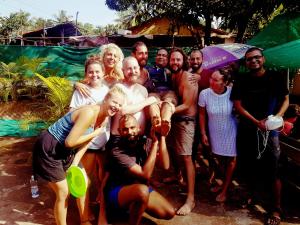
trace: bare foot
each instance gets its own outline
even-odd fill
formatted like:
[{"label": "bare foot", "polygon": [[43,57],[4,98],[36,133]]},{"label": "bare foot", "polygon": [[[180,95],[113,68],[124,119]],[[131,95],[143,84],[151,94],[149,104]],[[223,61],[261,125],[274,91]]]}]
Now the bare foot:
[{"label": "bare foot", "polygon": [[153,116],[151,120],[152,125],[155,131],[156,132],[161,133],[161,121],[159,117],[157,116]]},{"label": "bare foot", "polygon": [[195,206],[195,202],[190,200],[187,200],[184,205],[181,206],[180,209],[177,210],[176,214],[182,216],[184,216],[188,214],[192,211]]},{"label": "bare foot", "polygon": [[226,201],[227,197],[226,198],[226,194],[219,193],[221,194],[217,195],[216,200],[216,201],[221,203]]},{"label": "bare foot", "polygon": [[171,128],[171,122],[167,120],[162,120],[161,125],[161,132],[162,136],[167,136]]}]

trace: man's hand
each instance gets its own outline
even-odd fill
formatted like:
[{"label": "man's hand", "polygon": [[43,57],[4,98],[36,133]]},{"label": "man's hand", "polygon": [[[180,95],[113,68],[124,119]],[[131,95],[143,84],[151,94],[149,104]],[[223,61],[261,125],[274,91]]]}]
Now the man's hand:
[{"label": "man's hand", "polygon": [[266,128],[265,121],[266,123],[266,119],[265,119],[258,121],[256,125],[260,130],[264,131],[268,130]]},{"label": "man's hand", "polygon": [[202,77],[198,74],[191,73],[189,77],[188,76],[188,81],[192,83],[191,84],[195,85],[198,84],[198,83],[201,78]]},{"label": "man's hand", "polygon": [[82,83],[78,82],[77,81],[74,85],[74,86],[79,93],[85,97],[91,97],[91,95],[90,91],[86,85]]}]

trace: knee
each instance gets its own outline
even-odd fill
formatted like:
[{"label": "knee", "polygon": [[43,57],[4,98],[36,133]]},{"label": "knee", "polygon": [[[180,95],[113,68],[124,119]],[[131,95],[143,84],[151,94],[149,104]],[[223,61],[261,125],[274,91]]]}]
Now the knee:
[{"label": "knee", "polygon": [[167,208],[164,219],[169,220],[173,218],[176,214],[175,209],[173,208],[169,208],[168,210]]},{"label": "knee", "polygon": [[56,193],[56,197],[57,201],[64,201],[68,200],[69,194],[69,193],[68,189],[58,189],[58,191]]},{"label": "knee", "polygon": [[136,196],[136,199],[141,202],[148,202],[149,196],[149,187],[145,185],[141,184],[139,186],[138,184],[134,191]]}]

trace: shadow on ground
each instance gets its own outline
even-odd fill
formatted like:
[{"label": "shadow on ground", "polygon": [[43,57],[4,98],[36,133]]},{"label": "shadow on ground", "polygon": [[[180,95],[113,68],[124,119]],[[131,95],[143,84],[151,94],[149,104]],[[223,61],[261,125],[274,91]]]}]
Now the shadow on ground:
[{"label": "shadow on ground", "polygon": [[[31,174],[31,154],[32,148],[35,138],[17,138],[1,137],[0,142],[0,194],[1,198],[0,205],[0,224],[17,225],[44,224],[46,225],[55,224],[52,210],[54,202],[54,193],[49,189],[45,183],[39,183],[40,195],[37,199],[32,199],[30,191],[29,182]],[[196,184],[196,206],[192,213],[187,216],[177,216],[169,221],[164,221],[155,219],[147,215],[142,219],[142,224],[147,225],[199,225],[258,225],[263,224],[265,207],[264,202],[268,199],[264,195],[260,200],[260,204],[256,206],[243,208],[242,205],[243,196],[247,194],[246,189],[241,185],[235,186],[231,189],[229,200],[224,204],[216,203],[214,199],[216,195],[209,192],[209,186],[207,176],[204,170],[198,168],[198,172]],[[292,190],[287,186],[284,186],[283,205],[285,216],[282,223],[283,225],[300,224],[300,203],[299,192]],[[183,188],[176,183],[170,184],[163,184],[159,182],[165,174],[161,171],[156,171],[154,179],[159,185],[156,189],[169,199],[178,208],[184,202],[185,196]],[[75,225],[79,224],[79,218],[76,206],[75,199],[71,198],[69,202],[68,219],[68,224]],[[127,224],[127,215],[121,216],[112,215],[110,221],[113,224],[120,225]],[[97,215],[99,208],[97,204],[91,203],[91,210]],[[96,224],[95,220],[92,224]]]}]

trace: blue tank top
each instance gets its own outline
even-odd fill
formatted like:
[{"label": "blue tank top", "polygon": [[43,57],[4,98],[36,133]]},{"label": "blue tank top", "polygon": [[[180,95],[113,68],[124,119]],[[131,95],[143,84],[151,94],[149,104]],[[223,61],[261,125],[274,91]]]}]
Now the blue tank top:
[{"label": "blue tank top", "polygon": [[[48,128],[49,133],[50,133],[57,139],[60,144],[64,145],[65,140],[69,134],[71,130],[74,125],[74,123],[71,118],[72,115],[74,111],[71,111],[66,114],[58,120],[52,125]],[[90,126],[86,132],[86,134],[90,133],[94,130]]]}]

